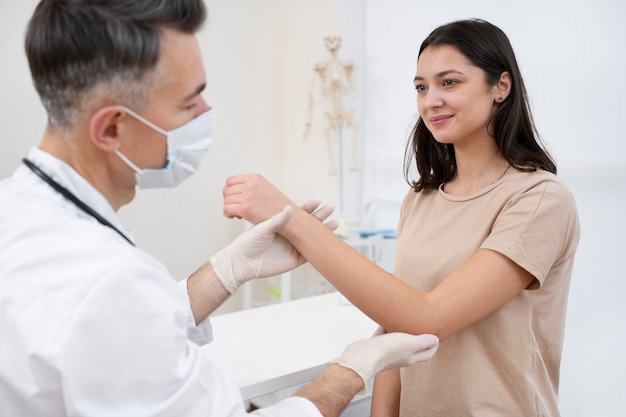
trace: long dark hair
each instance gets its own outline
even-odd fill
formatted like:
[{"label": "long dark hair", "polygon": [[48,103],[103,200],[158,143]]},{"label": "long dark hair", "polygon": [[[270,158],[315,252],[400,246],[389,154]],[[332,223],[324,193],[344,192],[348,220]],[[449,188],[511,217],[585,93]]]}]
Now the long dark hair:
[{"label": "long dark hair", "polygon": [[[417,59],[427,47],[447,45],[455,47],[486,74],[486,80],[489,85],[495,85],[500,79],[502,72],[510,73],[512,83],[510,93],[504,102],[500,103],[490,123],[498,148],[504,157],[514,168],[523,171],[545,170],[556,174],[556,164],[543,145],[532,118],[526,91],[512,47],[508,38],[502,30],[490,23],[480,19],[472,19],[453,22],[437,28],[425,39],[420,48]],[[457,170],[454,148],[453,144],[443,144],[435,140],[420,116],[412,132],[412,138],[407,145],[404,163],[404,173],[406,181],[417,191],[425,189],[434,189],[455,177]],[[414,160],[420,178],[416,181],[410,180],[410,172]]]}]

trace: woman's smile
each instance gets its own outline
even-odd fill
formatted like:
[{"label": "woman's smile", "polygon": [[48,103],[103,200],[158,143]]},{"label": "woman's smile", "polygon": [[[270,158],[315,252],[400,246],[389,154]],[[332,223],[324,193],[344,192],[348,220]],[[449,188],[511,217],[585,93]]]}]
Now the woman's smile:
[{"label": "woman's smile", "polygon": [[438,116],[435,116],[428,119],[430,123],[433,127],[442,125],[453,118],[453,115],[442,115]]}]

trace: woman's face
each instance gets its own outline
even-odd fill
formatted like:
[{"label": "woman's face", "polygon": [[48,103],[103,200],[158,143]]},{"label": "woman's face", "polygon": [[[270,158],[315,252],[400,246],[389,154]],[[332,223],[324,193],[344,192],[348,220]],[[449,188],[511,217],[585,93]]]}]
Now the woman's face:
[{"label": "woman's face", "polygon": [[418,59],[417,70],[414,82],[417,93],[418,111],[426,126],[438,142],[459,146],[480,140],[491,139],[486,127],[495,110],[498,93],[497,86],[487,86],[485,72],[474,64],[455,47],[446,45],[425,48]]}]

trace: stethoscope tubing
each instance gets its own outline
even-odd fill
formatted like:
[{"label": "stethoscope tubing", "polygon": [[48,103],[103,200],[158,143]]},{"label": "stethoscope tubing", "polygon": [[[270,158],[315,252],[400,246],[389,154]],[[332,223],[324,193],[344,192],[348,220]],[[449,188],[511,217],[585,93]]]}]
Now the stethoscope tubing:
[{"label": "stethoscope tubing", "polygon": [[85,212],[93,217],[101,224],[114,230],[128,242],[133,246],[135,246],[133,242],[123,233],[112,224],[79,198],[52,178],[31,161],[27,158],[23,158],[22,161],[30,170],[59,193]]}]

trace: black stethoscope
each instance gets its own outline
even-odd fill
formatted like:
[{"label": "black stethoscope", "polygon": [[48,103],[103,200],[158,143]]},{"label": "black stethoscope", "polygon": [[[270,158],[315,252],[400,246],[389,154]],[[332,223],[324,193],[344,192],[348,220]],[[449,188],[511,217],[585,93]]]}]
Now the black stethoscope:
[{"label": "black stethoscope", "polygon": [[112,224],[89,206],[82,201],[71,192],[53,179],[27,158],[23,158],[22,162],[34,173],[54,189],[81,209],[96,219],[101,224],[114,230],[128,242],[133,246],[135,246],[133,242]]}]

